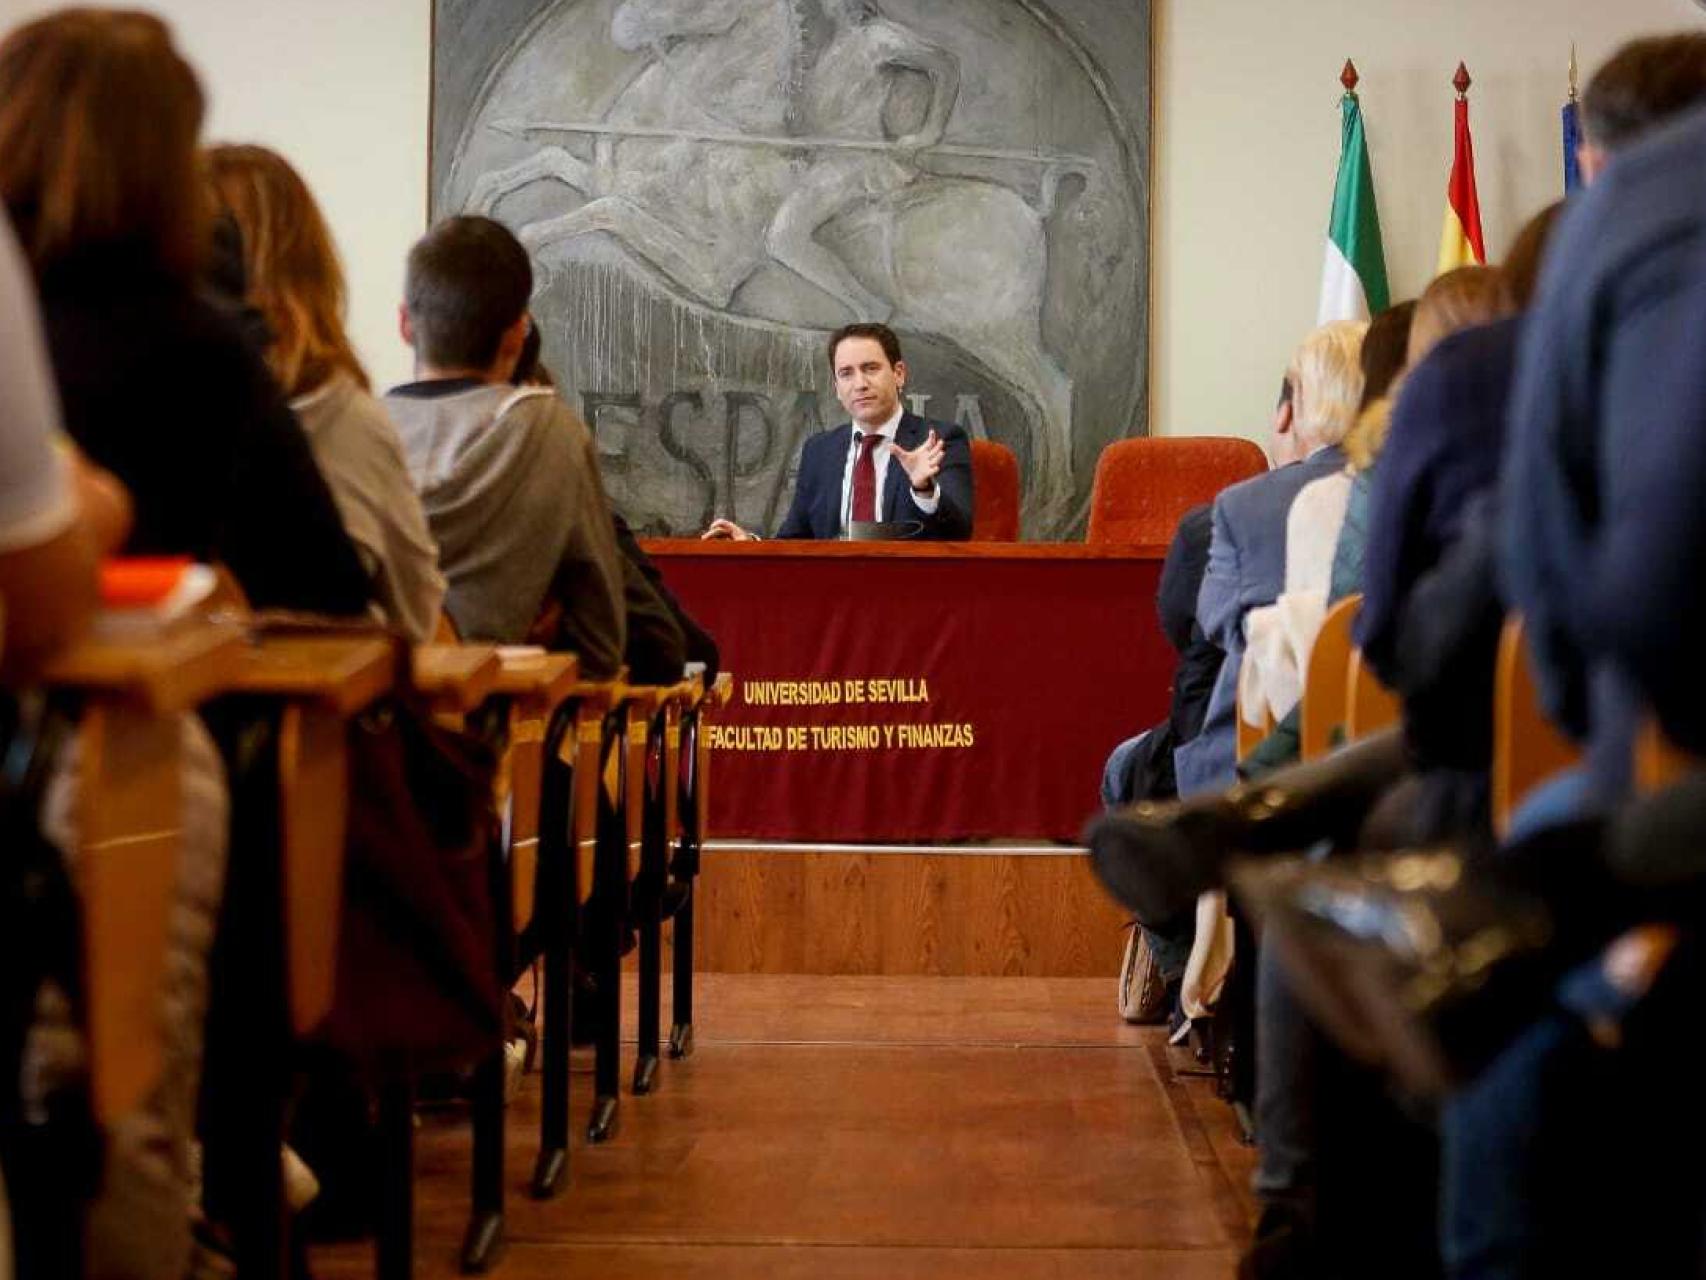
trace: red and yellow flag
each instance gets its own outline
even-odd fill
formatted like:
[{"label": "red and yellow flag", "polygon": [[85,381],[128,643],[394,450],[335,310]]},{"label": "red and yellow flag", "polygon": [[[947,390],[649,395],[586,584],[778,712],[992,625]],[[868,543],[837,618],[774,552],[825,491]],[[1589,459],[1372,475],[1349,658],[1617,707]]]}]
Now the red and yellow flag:
[{"label": "red and yellow flag", "polygon": [[1455,109],[1454,153],[1437,266],[1437,275],[1464,266],[1485,264],[1486,258],[1479,206],[1467,93],[1471,82],[1465,66],[1460,64],[1454,83],[1458,93]]}]

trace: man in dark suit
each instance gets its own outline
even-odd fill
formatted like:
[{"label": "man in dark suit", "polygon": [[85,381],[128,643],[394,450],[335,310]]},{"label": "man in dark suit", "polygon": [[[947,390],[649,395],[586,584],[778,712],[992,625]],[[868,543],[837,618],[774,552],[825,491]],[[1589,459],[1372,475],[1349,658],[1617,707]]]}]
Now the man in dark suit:
[{"label": "man in dark suit", "polygon": [[[907,372],[896,334],[882,324],[851,324],[833,334],[827,348],[837,396],[852,418],[850,422],[811,437],[802,448],[793,502],[776,534],[777,538],[840,538],[853,522],[918,522],[922,539],[965,540],[972,533],[973,485],[969,442],[962,427],[923,419],[902,409],[901,397]],[[730,520],[717,519],[702,536],[749,541],[755,536]]]}]

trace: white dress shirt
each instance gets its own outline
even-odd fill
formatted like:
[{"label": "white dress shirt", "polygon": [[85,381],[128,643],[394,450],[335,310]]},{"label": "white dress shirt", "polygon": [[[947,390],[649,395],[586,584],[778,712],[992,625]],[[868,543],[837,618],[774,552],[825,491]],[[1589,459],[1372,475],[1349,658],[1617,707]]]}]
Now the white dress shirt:
[{"label": "white dress shirt", "polygon": [[[872,453],[876,476],[874,510],[874,519],[883,520],[885,485],[898,427],[905,409],[898,407],[890,419],[874,431],[883,438]],[[851,518],[853,470],[860,452],[860,438],[868,430],[855,421],[851,434],[841,490],[841,533],[846,534]],[[933,480],[929,491],[922,493],[914,491],[912,497],[919,510],[926,515],[935,514],[939,501],[939,488]]]}]

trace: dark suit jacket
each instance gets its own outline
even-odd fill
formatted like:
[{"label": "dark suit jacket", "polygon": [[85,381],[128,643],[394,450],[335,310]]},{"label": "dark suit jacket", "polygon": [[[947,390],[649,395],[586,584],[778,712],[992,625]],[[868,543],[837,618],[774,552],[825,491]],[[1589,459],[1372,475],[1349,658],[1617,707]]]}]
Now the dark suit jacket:
[{"label": "dark suit jacket", "polygon": [[[665,640],[659,647],[662,663],[672,663],[678,670],[683,661],[705,663],[704,681],[708,687],[714,681],[720,669],[720,653],[715,640],[688,612],[666,584],[662,573],[642,548],[623,516],[612,512],[617,543],[625,560],[650,588],[649,600],[655,600],[667,613],[685,645],[681,659],[675,659],[669,649],[669,627],[653,623],[648,614],[642,618],[643,625],[654,628]],[[632,652],[635,644],[636,617],[635,596],[625,568],[625,597],[629,626],[628,661],[631,669],[635,668]],[[641,684],[652,682],[636,677]]]},{"label": "dark suit jacket", "polygon": [[[945,455],[937,481],[940,497],[935,514],[927,515],[913,503],[910,481],[897,459],[890,457],[884,481],[882,521],[918,520],[923,523],[922,539],[963,541],[971,536],[974,494],[969,440],[961,427],[904,413],[897,428],[895,443],[909,451],[920,446],[933,428],[945,444]],[[842,482],[852,438],[852,425],[848,423],[813,436],[803,445],[792,505],[775,536],[781,538],[835,539],[841,536]]]},{"label": "dark suit jacket", "polygon": [[1387,440],[1372,478],[1361,586],[1363,600],[1354,635],[1372,669],[1389,685],[1399,687],[1397,635],[1409,593],[1459,536],[1465,507],[1472,497],[1496,487],[1505,438],[1505,425],[1522,324],[1520,316],[1446,337],[1411,371],[1393,411]]},{"label": "dark suit jacket", "polygon": [[1572,201],[1556,233],[1520,348],[1501,491],[1500,569],[1510,605],[1524,614],[1536,673],[1548,709],[1569,729],[1588,738],[1590,768],[1601,800],[1615,799],[1627,783],[1628,754],[1641,698],[1652,704],[1668,731],[1692,751],[1706,750],[1706,697],[1702,697],[1698,655],[1706,641],[1706,608],[1698,585],[1706,555],[1706,378],[1700,353],[1706,324],[1706,109],[1696,109],[1670,126],[1620,152],[1593,186]]}]

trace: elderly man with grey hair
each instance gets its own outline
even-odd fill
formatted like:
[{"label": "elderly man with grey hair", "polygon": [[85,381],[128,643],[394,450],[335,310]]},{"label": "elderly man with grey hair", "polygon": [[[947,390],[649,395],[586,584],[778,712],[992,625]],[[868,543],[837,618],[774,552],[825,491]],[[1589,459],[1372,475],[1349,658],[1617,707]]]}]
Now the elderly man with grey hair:
[{"label": "elderly man with grey hair", "polygon": [[1299,347],[1287,375],[1293,389],[1292,419],[1295,460],[1276,457],[1277,469],[1225,489],[1215,500],[1208,567],[1198,596],[1197,619],[1205,635],[1228,655],[1212,693],[1202,733],[1175,753],[1179,794],[1184,797],[1234,784],[1238,671],[1245,647],[1244,619],[1250,610],[1272,604],[1284,588],[1286,525],[1293,499],[1308,483],[1342,470],[1346,460],[1340,444],[1355,419],[1362,392],[1360,349],[1366,323],[1340,320],[1311,332]]}]

